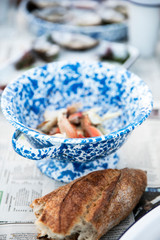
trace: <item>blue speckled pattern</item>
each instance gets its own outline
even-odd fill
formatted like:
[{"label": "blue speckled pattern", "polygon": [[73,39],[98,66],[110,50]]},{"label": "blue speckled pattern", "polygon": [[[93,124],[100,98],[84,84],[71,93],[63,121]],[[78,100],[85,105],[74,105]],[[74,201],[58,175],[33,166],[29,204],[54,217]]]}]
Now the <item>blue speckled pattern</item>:
[{"label": "blue speckled pattern", "polygon": [[[4,91],[2,97],[2,109],[4,114],[11,124],[17,129],[12,140],[13,146],[16,152],[21,155],[30,159],[44,161],[38,165],[42,172],[53,178],[55,178],[49,169],[48,163],[53,166],[52,161],[58,161],[58,170],[63,162],[72,163],[76,162],[80,164],[94,161],[94,169],[98,168],[99,164],[98,159],[109,156],[117,150],[125,141],[134,128],[142,123],[148,116],[152,109],[152,95],[147,86],[140,78],[121,67],[116,67],[106,63],[95,62],[91,63],[82,61],[84,62],[66,61],[68,62],[59,62],[51,63],[47,65],[30,70],[9,85]],[[118,117],[105,122],[104,126],[110,133],[101,137],[72,139],[57,138],[37,132],[33,129],[43,120],[43,114],[46,108],[55,109],[63,108],[75,102],[81,102],[84,110],[94,107],[101,107],[100,115],[121,110],[122,114]],[[24,145],[18,139],[22,132],[33,147],[28,147]],[[61,176],[61,180],[65,179],[65,170]],[[46,160],[46,167],[45,169],[44,162]],[[112,164],[113,168],[117,164]],[[73,180],[70,175],[70,180]]]},{"label": "blue speckled pattern", "polygon": [[40,36],[44,34],[49,33],[52,31],[59,31],[66,32],[79,33],[88,35],[97,39],[102,39],[112,41],[120,40],[126,38],[128,33],[128,28],[127,23],[121,23],[115,24],[117,23],[107,25],[95,26],[83,26],[85,27],[79,26],[69,25],[49,22],[39,18],[35,16],[26,9],[27,1],[23,1],[20,6],[20,10],[24,15],[27,22],[28,22],[29,30],[31,30],[38,36]]},{"label": "blue speckled pattern", "polygon": [[67,183],[75,179],[85,175],[93,171],[97,170],[101,170],[111,168],[115,168],[119,160],[119,158],[117,154],[110,154],[112,155],[108,156],[84,163],[78,162],[56,161],[58,160],[45,161],[47,160],[37,161],[37,166],[40,170],[43,173],[49,177],[50,177],[58,181],[66,182]]}]

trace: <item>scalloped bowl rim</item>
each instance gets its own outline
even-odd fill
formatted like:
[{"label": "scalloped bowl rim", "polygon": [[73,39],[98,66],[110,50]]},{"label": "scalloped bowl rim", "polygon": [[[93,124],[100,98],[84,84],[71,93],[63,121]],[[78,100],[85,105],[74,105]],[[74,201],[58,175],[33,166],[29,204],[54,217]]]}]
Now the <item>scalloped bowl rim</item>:
[{"label": "scalloped bowl rim", "polygon": [[[121,134],[126,134],[130,132],[143,123],[146,118],[150,115],[153,105],[152,93],[151,92],[149,88],[143,80],[133,73],[129,72],[129,71],[122,67],[117,67],[111,64],[106,63],[102,63],[102,64],[107,66],[108,67],[113,67],[117,69],[122,69],[130,73],[131,73],[132,76],[136,76],[139,83],[143,83],[147,89],[147,95],[148,105],[144,107],[146,108],[147,106],[147,113],[142,112],[142,114],[138,115],[136,119],[138,118],[138,121],[135,121],[135,120],[124,127],[118,130],[112,132],[106,135],[103,135],[98,137],[82,138],[59,138],[40,133],[33,129],[32,129],[21,123],[15,119],[15,117],[11,115],[9,111],[6,107],[4,96],[13,89],[12,88],[13,84],[19,81],[21,82],[25,80],[24,76],[25,77],[28,77],[30,73],[34,72],[37,69],[42,68],[45,66],[51,65],[55,63],[66,64],[68,63],[67,59],[66,61],[56,62],[46,64],[40,67],[33,68],[27,71],[19,77],[11,82],[4,90],[2,94],[1,105],[2,111],[7,120],[17,129],[28,136],[35,137],[39,140],[43,140],[48,141],[53,144],[57,143],[74,144],[84,144],[93,142],[97,142],[109,140],[117,137]],[[87,64],[89,62],[81,61],[72,61],[72,63],[82,62]],[[89,64],[95,64],[95,62],[90,61]],[[140,109],[143,109],[143,105],[142,105]]]}]

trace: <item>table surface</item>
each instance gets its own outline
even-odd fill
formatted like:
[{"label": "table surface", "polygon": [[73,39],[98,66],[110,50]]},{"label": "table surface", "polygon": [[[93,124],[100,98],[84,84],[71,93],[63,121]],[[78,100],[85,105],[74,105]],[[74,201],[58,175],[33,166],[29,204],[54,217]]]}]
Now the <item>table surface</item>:
[{"label": "table surface", "polygon": [[160,102],[160,62],[160,37],[157,45],[156,52],[155,56],[148,58],[143,58],[139,57],[135,63],[130,69],[133,72],[143,79],[147,84],[152,92],[153,96],[153,98],[156,104],[159,102],[160,105]]},{"label": "table surface", "polygon": [[[28,32],[25,27],[17,28],[12,25],[8,26],[4,24],[0,26],[0,66],[1,66],[14,56],[16,56],[23,49],[30,45],[30,41],[33,39],[33,35]],[[139,57],[135,63],[131,66],[130,70],[142,78],[150,88],[152,92],[155,106],[160,106],[160,37],[158,42],[155,56],[148,58],[143,58]],[[142,152],[142,149],[137,149],[143,142],[146,155],[142,153],[141,157],[147,158],[148,163],[147,161],[148,167],[150,159],[147,156],[146,150],[150,150],[150,143],[145,143],[145,139],[137,141],[137,137],[141,136],[145,133],[145,138],[149,140],[151,134],[154,132],[154,136],[156,137],[155,133],[158,126],[160,122],[155,122],[155,129],[151,128],[151,123],[147,120],[143,128],[138,128],[138,131],[135,131],[132,138],[131,137],[121,152],[125,153],[129,149],[133,150],[133,143],[138,142],[136,143],[140,145],[134,146],[136,150],[131,158],[132,162],[128,167],[135,167],[134,162],[132,158],[138,158],[138,150]],[[11,146],[11,140],[13,129],[6,121],[0,112],[0,120],[1,118],[0,125],[1,129],[0,140],[0,160],[8,158],[8,162],[12,158],[17,159],[19,158],[17,154],[15,154]],[[157,137],[153,140],[157,142],[156,146],[158,146],[159,137],[157,134]],[[127,163],[122,161],[122,165],[119,167],[125,167]],[[160,177],[157,180],[157,186],[160,187]],[[10,150],[9,149],[10,156],[5,152],[9,150],[8,149],[7,145],[9,146]],[[140,162],[140,166],[144,167],[145,163]],[[126,153],[126,158],[130,158],[129,154]],[[17,160],[15,163],[21,162],[21,160]],[[157,133],[160,134],[160,127]],[[158,165],[157,170],[158,171],[160,170]],[[52,189],[52,183],[49,188]],[[147,129],[150,129],[147,134]],[[158,156],[154,157],[158,159]],[[157,147],[157,152],[159,148]],[[151,175],[153,173],[148,173]]]}]

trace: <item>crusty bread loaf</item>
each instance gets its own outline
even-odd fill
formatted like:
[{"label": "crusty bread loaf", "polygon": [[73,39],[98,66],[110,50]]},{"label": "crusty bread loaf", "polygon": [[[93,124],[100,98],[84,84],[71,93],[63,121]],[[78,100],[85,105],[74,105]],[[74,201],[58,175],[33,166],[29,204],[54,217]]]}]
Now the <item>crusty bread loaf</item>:
[{"label": "crusty bread loaf", "polygon": [[146,187],[147,183],[146,173],[141,170],[131,169],[114,170],[112,169],[97,171],[93,172],[66,185],[61,187],[45,196],[41,198],[34,200],[31,206],[34,210],[35,214],[37,218],[36,223],[39,237],[46,236],[50,239],[54,239],[58,240],[63,239],[72,240],[70,239],[87,240],[97,240],[108,231],[127,217],[134,208],[140,199]]}]

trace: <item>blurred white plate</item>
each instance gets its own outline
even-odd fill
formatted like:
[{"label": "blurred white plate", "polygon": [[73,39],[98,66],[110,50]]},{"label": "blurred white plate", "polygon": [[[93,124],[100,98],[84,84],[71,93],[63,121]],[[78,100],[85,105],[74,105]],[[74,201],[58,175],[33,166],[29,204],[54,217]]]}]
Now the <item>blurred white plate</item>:
[{"label": "blurred white plate", "polygon": [[121,240],[159,240],[160,238],[160,206],[159,206],[155,208],[148,213],[133,225],[120,239]]}]

